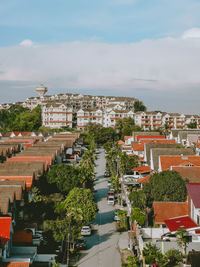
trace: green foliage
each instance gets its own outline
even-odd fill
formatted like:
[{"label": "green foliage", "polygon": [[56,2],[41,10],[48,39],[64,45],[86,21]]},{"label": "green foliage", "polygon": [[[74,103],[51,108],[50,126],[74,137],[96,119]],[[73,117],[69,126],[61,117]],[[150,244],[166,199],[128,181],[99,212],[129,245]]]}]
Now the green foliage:
[{"label": "green foliage", "polygon": [[129,194],[129,199],[132,204],[134,208],[139,208],[140,210],[144,210],[144,209],[146,205],[146,194],[142,191],[144,190],[138,190],[134,188],[133,188]]},{"label": "green foliage", "polygon": [[117,120],[117,122],[115,126],[115,129],[118,134],[119,138],[119,139],[123,139],[125,135],[126,136],[132,136],[132,132],[135,131],[141,131],[141,128],[140,127],[135,125],[135,123],[134,119],[133,119],[129,117],[130,118],[125,118]]},{"label": "green foliage", "polygon": [[184,202],[185,200],[186,194],[186,190],[185,183],[181,177],[177,172],[173,171],[162,171],[164,172],[157,173],[150,177],[149,183],[147,183],[143,186],[143,190],[144,192],[147,196],[148,201],[147,201],[149,205],[154,201],[165,201]]},{"label": "green foliage", "polygon": [[192,122],[188,124],[187,123],[187,127],[191,129],[197,129],[197,122],[195,121],[196,122]]},{"label": "green foliage", "polygon": [[119,192],[120,187],[119,180],[119,179],[117,175],[113,175],[112,177],[111,175],[111,187],[116,191],[114,192]]},{"label": "green foliage", "polygon": [[125,266],[130,267],[139,267],[140,265],[139,257],[137,256],[128,256],[126,259],[126,261],[129,263]]},{"label": "green foliage", "polygon": [[186,249],[188,241],[187,235],[188,235],[187,231],[185,229],[181,229],[180,227],[176,233],[177,240],[177,244],[178,244],[181,249],[182,247],[183,254],[186,254]]},{"label": "green foliage", "polygon": [[93,195],[89,189],[77,188],[73,188],[68,195],[64,201],[56,202],[55,207],[55,212],[58,213],[58,218],[55,220],[48,221],[48,229],[52,231],[56,241],[60,241],[65,240],[69,232],[70,235],[70,239],[73,240],[79,236],[80,234],[81,227],[94,219],[96,215],[97,207],[96,203],[94,202]]},{"label": "green foliage", "polygon": [[182,253],[178,250],[174,249],[171,249],[167,251],[166,254],[165,254],[168,260],[168,266],[172,266],[176,264],[177,264],[182,261],[183,257]]},{"label": "green foliage", "polygon": [[137,156],[131,156],[131,157],[129,156],[125,153],[120,152],[119,155],[119,169],[122,174],[130,174],[132,169],[138,166]]},{"label": "green foliage", "polygon": [[89,123],[88,128],[88,130],[89,136],[93,136],[94,138],[95,143],[99,144],[97,145],[102,145],[109,141],[114,142],[116,139],[117,141],[117,134],[115,130],[113,128],[109,127],[106,128],[99,124],[93,123]]},{"label": "green foliage", "polygon": [[118,218],[119,216],[119,220],[118,224],[119,222],[120,231],[126,231],[128,226],[127,223],[127,211],[123,210],[118,210],[117,213]]},{"label": "green foliage", "polygon": [[15,119],[13,124],[13,128],[18,131],[35,131],[39,129],[41,125],[41,107],[38,105],[36,108],[31,111],[28,110],[28,111],[21,112]]},{"label": "green foliage", "polygon": [[135,101],[134,106],[134,112],[142,111],[146,111],[146,106],[142,103],[144,102],[137,100],[139,101]]},{"label": "green foliage", "polygon": [[59,213],[80,215],[79,216],[81,217],[81,222],[84,224],[90,223],[95,217],[96,216],[97,206],[95,202],[94,203],[94,198],[92,193],[91,190],[87,189],[79,188],[73,188],[68,195],[65,200],[59,203],[57,203],[56,207],[56,211],[59,211]]},{"label": "green foliage", "polygon": [[165,258],[160,251],[156,246],[157,245],[150,244],[152,243],[147,243],[145,248],[143,248],[143,254],[145,258],[145,263],[148,264],[161,263],[159,266],[166,266],[162,263],[160,262],[164,261],[166,264],[166,260]]},{"label": "green foliage", "polygon": [[53,184],[55,183],[60,192],[67,194],[69,193],[69,191],[75,187],[80,186],[80,180],[78,179],[79,175],[78,169],[76,167],[67,165],[65,164],[61,164],[53,166],[47,174],[47,179],[48,183]]},{"label": "green foliage", "polygon": [[136,221],[140,226],[143,226],[146,220],[146,217],[142,211],[138,208],[133,208],[132,211],[132,221]]}]

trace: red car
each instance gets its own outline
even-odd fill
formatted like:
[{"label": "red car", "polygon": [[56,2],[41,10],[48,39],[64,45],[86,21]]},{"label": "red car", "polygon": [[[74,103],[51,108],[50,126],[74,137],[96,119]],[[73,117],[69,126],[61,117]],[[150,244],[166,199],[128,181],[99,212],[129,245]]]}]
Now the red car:
[{"label": "red car", "polygon": [[114,198],[114,192],[113,191],[109,191],[107,194],[107,201],[109,197],[109,196],[113,196]]}]

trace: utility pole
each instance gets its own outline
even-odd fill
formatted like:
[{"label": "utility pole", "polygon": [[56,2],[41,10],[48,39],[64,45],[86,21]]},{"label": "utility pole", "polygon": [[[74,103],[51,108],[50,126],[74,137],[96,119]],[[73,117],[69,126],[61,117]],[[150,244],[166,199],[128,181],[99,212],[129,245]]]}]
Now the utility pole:
[{"label": "utility pole", "polygon": [[66,263],[66,267],[67,267],[71,266],[69,264],[69,257],[70,247],[69,236],[70,238],[70,233],[68,233],[67,244],[67,256]]}]

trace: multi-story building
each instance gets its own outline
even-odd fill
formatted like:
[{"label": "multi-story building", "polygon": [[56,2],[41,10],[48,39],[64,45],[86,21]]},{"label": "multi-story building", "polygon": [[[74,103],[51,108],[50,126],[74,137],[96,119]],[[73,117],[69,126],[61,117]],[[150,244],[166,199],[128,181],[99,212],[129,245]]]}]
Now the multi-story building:
[{"label": "multi-story building", "polygon": [[73,115],[72,108],[69,108],[66,106],[67,105],[54,103],[55,104],[51,104],[43,105],[42,108],[42,125],[46,127],[55,128],[59,128],[67,126],[71,128],[72,128],[73,119]]}]

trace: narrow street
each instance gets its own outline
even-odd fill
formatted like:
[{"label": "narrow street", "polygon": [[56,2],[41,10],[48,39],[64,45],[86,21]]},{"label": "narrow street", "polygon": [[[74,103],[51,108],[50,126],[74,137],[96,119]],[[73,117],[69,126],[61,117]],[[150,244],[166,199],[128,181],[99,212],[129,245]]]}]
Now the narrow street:
[{"label": "narrow street", "polygon": [[82,251],[78,265],[80,267],[121,267],[121,259],[120,254],[117,248],[120,233],[116,232],[115,226],[115,222],[113,221],[114,209],[112,206],[107,204],[106,198],[108,190],[107,184],[107,180],[104,176],[105,166],[105,158],[104,151],[101,149],[96,162],[97,166],[96,165],[95,199],[98,205],[99,211],[96,218],[94,222],[95,226],[95,229],[92,235],[86,238],[87,246],[87,251]]}]

